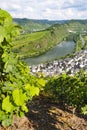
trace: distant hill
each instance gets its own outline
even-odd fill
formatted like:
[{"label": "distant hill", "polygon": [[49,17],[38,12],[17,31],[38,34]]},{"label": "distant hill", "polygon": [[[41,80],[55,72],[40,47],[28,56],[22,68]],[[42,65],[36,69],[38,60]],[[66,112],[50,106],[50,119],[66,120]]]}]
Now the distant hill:
[{"label": "distant hill", "polygon": [[45,20],[37,20],[24,18],[20,19],[22,18],[15,18],[12,20],[22,26],[23,29],[25,33],[29,33],[37,31],[44,30],[54,24],[60,23],[64,23],[68,21],[66,20],[56,20],[52,21],[43,19]]},{"label": "distant hill", "polygon": [[43,30],[49,27],[50,25],[50,24],[44,21],[42,22],[39,20],[34,20],[23,18],[24,19],[17,18],[12,19],[15,21],[13,22],[15,22],[22,26],[24,34],[25,33],[29,33],[38,31]]},{"label": "distant hill", "polygon": [[42,19],[44,20],[34,19],[20,18],[13,18],[13,21],[17,23],[22,26],[24,34],[25,33],[29,33],[39,31],[44,30],[52,25],[57,24],[62,24],[67,23],[65,24],[70,23],[76,23],[83,24],[87,24],[87,19],[83,20],[78,19],[80,20],[52,20]]},{"label": "distant hill", "polygon": [[42,24],[49,24],[50,25],[58,23],[64,23],[70,20],[50,20],[44,19],[42,20],[38,19],[34,19],[20,18],[13,18],[14,21],[22,25],[23,25],[29,22],[37,23]]}]

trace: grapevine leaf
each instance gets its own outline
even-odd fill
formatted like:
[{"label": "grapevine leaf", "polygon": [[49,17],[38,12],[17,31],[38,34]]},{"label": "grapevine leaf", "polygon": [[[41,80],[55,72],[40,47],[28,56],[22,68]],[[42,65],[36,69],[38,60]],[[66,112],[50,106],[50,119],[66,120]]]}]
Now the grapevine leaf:
[{"label": "grapevine leaf", "polygon": [[0,26],[0,42],[2,42],[4,40],[5,34],[4,28]]},{"label": "grapevine leaf", "polygon": [[12,125],[12,118],[6,118],[6,119],[2,121],[2,125],[6,127],[8,127],[11,123]]},{"label": "grapevine leaf", "polygon": [[4,112],[0,110],[0,121],[2,121],[5,116],[5,113]]},{"label": "grapevine leaf", "polygon": [[87,115],[87,105],[85,105],[85,106],[81,108],[83,114],[86,115]]},{"label": "grapevine leaf", "polygon": [[12,72],[12,65],[7,65],[6,70],[6,72]]},{"label": "grapevine leaf", "polygon": [[36,95],[38,96],[39,95],[39,91],[40,91],[38,87],[31,86],[30,89],[30,94],[32,97]]},{"label": "grapevine leaf", "polygon": [[31,97],[32,95],[32,97],[36,95],[39,95],[39,91],[40,91],[38,87],[30,86],[32,85],[28,84],[25,86],[26,90],[29,90],[30,94]]},{"label": "grapevine leaf", "polygon": [[8,52],[4,52],[2,56],[4,62],[8,62],[9,56],[7,53]]},{"label": "grapevine leaf", "polygon": [[13,106],[12,105],[10,101],[9,100],[10,97],[8,95],[7,97],[3,99],[2,105],[2,109],[6,111],[6,113],[10,112],[11,114]]},{"label": "grapevine leaf", "polygon": [[12,18],[10,14],[4,10],[1,10],[0,8],[0,21],[1,25],[5,25],[3,26],[7,25],[7,26],[12,22]]},{"label": "grapevine leaf", "polygon": [[20,111],[19,114],[20,117],[23,117],[24,116],[24,112]]},{"label": "grapevine leaf", "polygon": [[26,87],[25,85],[26,90],[29,90],[31,86],[30,84],[26,84]]},{"label": "grapevine leaf", "polygon": [[41,86],[45,86],[45,80],[41,78],[41,79],[38,80],[39,85]]},{"label": "grapevine leaf", "polygon": [[12,94],[13,96],[14,103],[18,106],[22,106],[25,102],[27,99],[27,97],[25,93],[21,93],[23,92],[17,89],[15,90],[14,90]]},{"label": "grapevine leaf", "polygon": [[28,112],[28,108],[24,105],[23,104],[22,109],[23,111]]}]

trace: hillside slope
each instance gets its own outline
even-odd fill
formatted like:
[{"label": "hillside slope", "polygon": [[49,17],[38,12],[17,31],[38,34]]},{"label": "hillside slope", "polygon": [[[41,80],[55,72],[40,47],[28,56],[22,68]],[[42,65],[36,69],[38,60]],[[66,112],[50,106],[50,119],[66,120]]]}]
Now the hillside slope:
[{"label": "hillside slope", "polygon": [[87,23],[81,23],[82,21],[81,22],[75,21],[71,20],[73,21],[66,22],[68,23],[61,24],[57,24],[53,25],[46,29],[42,31],[34,32],[30,34],[25,34],[21,35],[21,37],[15,40],[13,44],[14,46],[13,45],[13,50],[18,53],[21,58],[29,57],[32,56],[36,56],[41,54],[45,52],[59,43],[63,40],[73,40],[73,37],[80,34],[86,34],[87,32]]},{"label": "hillside slope", "polygon": [[50,25],[50,23],[45,21],[46,20],[41,21],[39,20],[35,20],[23,18],[22,19],[18,18],[15,18],[13,19],[14,21],[15,22],[22,26],[23,32],[24,33],[29,33],[37,31],[43,30],[49,27]]},{"label": "hillside slope", "polygon": [[13,45],[14,44],[13,50],[19,54],[19,56],[23,58],[24,57],[34,56],[39,55],[45,52],[57,44],[61,42],[64,38],[68,36],[68,32],[65,28],[64,30],[64,26],[60,25],[62,26],[58,25],[57,27],[56,25],[43,31],[36,32],[29,34],[21,35],[21,37],[15,41],[14,41]]}]

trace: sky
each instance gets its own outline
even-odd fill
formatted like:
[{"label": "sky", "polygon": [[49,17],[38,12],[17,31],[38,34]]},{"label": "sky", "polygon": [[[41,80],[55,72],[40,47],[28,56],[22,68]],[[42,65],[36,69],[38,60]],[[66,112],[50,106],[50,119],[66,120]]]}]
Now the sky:
[{"label": "sky", "polygon": [[9,12],[12,16],[14,18],[20,18],[37,19],[42,19],[55,20],[59,20],[76,19],[87,19],[87,0],[0,0],[0,8],[5,10]]}]

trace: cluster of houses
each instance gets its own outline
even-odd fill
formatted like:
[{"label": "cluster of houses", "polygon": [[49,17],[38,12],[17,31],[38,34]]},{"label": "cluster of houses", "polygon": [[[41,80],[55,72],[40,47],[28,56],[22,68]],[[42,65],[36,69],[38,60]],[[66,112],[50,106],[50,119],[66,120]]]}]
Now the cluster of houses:
[{"label": "cluster of houses", "polygon": [[83,70],[87,71],[87,50],[83,50],[79,52],[75,54],[74,54],[73,58],[68,58],[64,59],[56,60],[55,61],[43,64],[41,64],[29,66],[30,70],[31,73],[37,75],[38,75],[38,73],[42,74],[44,76],[52,76],[61,74],[66,72],[67,74],[74,75],[75,73],[81,71],[79,70]]}]

